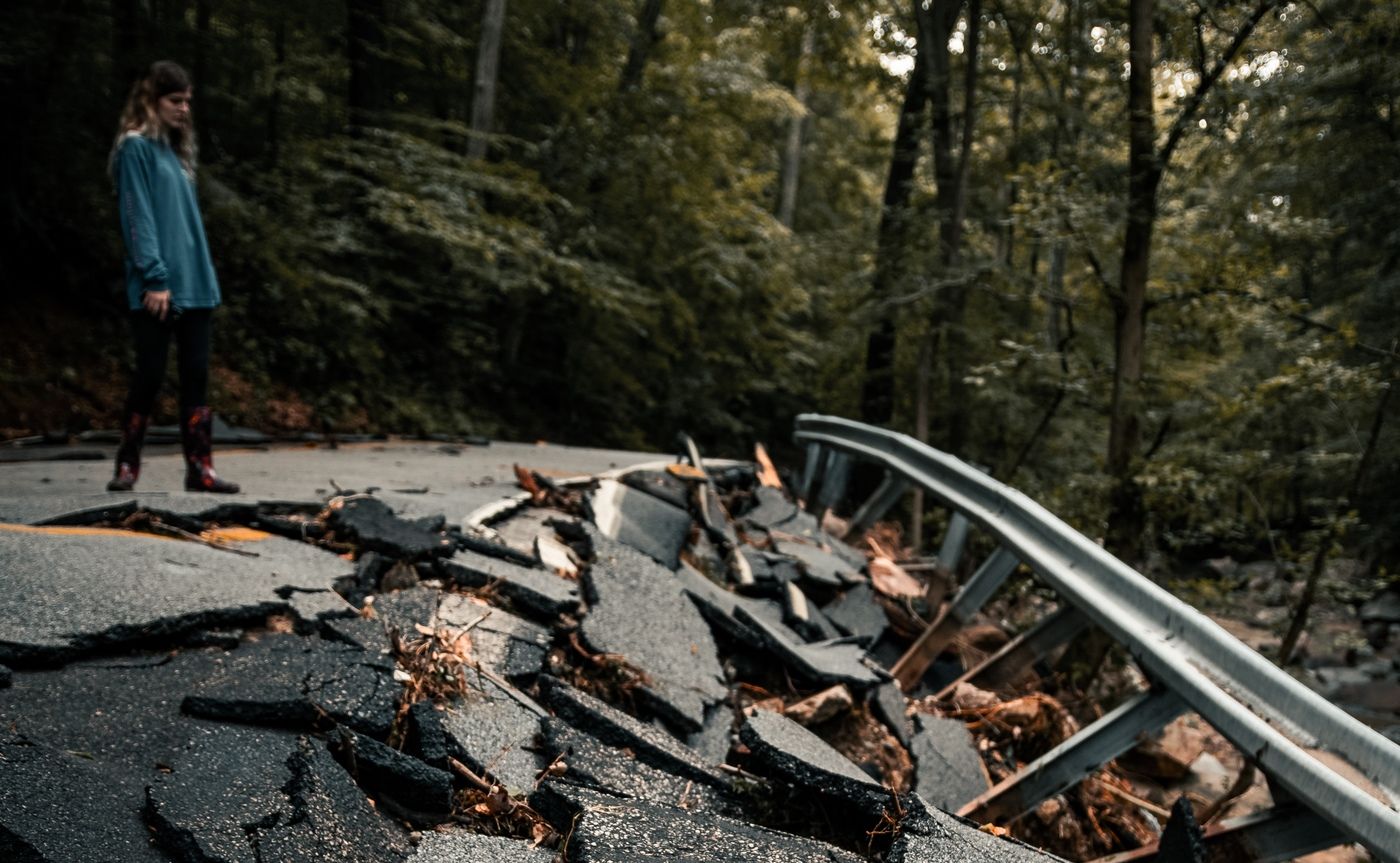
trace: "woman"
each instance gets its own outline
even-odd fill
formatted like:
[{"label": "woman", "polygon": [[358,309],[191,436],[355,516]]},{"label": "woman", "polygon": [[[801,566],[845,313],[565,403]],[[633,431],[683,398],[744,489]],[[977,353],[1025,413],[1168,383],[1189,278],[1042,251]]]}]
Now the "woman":
[{"label": "woman", "polygon": [[126,250],[125,267],[130,320],[135,343],[136,364],[125,405],[114,479],[107,484],[110,491],[130,491],[138,480],[143,439],[164,376],[171,337],[176,341],[180,384],[181,432],[186,464],[186,490],[226,493],[238,492],[238,486],[217,476],[212,465],[211,445],[212,415],[206,401],[212,312],[221,299],[194,190],[196,149],[190,111],[192,88],[187,71],[171,61],[152,64],[148,74],[134,85],[124,109],[111,155],[111,171],[117,187],[121,229]]}]

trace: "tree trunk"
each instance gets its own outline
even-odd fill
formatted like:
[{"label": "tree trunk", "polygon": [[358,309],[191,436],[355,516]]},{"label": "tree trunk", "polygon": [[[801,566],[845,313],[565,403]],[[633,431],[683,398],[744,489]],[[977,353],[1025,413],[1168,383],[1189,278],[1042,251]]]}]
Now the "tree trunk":
[{"label": "tree trunk", "polygon": [[1281,667],[1289,665],[1306,626],[1311,606],[1315,600],[1317,588],[1336,534],[1335,528],[1328,528],[1320,538],[1318,547],[1301,596],[1296,607],[1290,626],[1279,647],[1278,663]]},{"label": "tree trunk", "polygon": [[386,47],[383,25],[384,17],[384,0],[347,0],[347,57],[349,68],[348,99],[349,120],[353,126],[367,123],[369,114],[382,108],[379,85],[381,64],[378,59]]},{"label": "tree trunk", "polygon": [[794,98],[802,107],[803,113],[790,119],[782,161],[779,203],[776,215],[780,223],[789,228],[793,226],[798,191],[804,129],[807,122],[806,104],[810,91],[810,83],[806,68],[814,48],[814,28],[809,22],[804,28],[801,40],[801,46],[794,81]]},{"label": "tree trunk", "polygon": [[477,55],[470,125],[471,133],[468,145],[468,155],[473,158],[484,158],[488,149],[488,137],[492,132],[495,100],[506,0],[486,0]]},{"label": "tree trunk", "polygon": [[[870,424],[889,425],[893,417],[894,394],[893,367],[896,344],[895,310],[887,302],[904,269],[903,252],[908,206],[918,154],[918,138],[928,91],[926,35],[920,26],[915,64],[908,79],[898,121],[877,235],[877,253],[872,293],[876,308],[876,320],[867,339],[866,365],[861,394],[861,420]],[[913,0],[916,13],[922,19],[921,2]]]},{"label": "tree trunk", "polygon": [[629,47],[628,56],[619,81],[619,91],[624,93],[636,90],[641,84],[646,66],[652,50],[660,37],[657,27],[664,0],[644,0]]},{"label": "tree trunk", "polygon": [[[981,15],[981,0],[968,0],[964,55],[965,59],[964,96],[960,148],[953,170],[952,184],[946,208],[943,201],[943,188],[939,189],[940,209],[943,222],[940,230],[944,263],[949,276],[953,275],[960,261],[970,168],[972,143],[975,130]],[[945,311],[946,338],[945,345],[948,380],[948,451],[956,455],[962,455],[966,447],[970,396],[965,377],[971,348],[965,325],[970,286],[958,277],[948,290]]]},{"label": "tree trunk", "polygon": [[[922,338],[916,364],[914,435],[918,441],[925,443],[929,441],[930,399],[930,385],[931,369],[938,343],[938,329],[931,326]],[[910,521],[909,544],[916,556],[921,556],[923,544],[923,529],[924,493],[922,487],[916,487],[913,495]]]},{"label": "tree trunk", "polygon": [[1153,0],[1131,0],[1129,28],[1129,179],[1127,219],[1120,275],[1120,292],[1114,302],[1115,338],[1115,366],[1110,414],[1107,468],[1111,485],[1106,548],[1134,567],[1142,562],[1146,514],[1141,489],[1136,478],[1143,398],[1142,389],[1147,285],[1160,168],[1155,150],[1155,130],[1152,89]]}]

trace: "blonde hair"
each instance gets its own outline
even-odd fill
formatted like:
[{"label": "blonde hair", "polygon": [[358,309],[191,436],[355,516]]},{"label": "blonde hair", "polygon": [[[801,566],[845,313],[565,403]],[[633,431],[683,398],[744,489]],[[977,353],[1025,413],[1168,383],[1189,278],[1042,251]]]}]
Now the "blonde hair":
[{"label": "blonde hair", "polygon": [[117,153],[126,137],[133,134],[167,143],[179,159],[187,175],[193,180],[197,167],[197,147],[192,125],[187,128],[166,128],[160,123],[157,111],[158,100],[163,96],[192,89],[190,77],[183,67],[171,61],[158,61],[149,68],[148,73],[134,83],[121,114],[116,135],[109,156],[109,172],[114,174]]}]

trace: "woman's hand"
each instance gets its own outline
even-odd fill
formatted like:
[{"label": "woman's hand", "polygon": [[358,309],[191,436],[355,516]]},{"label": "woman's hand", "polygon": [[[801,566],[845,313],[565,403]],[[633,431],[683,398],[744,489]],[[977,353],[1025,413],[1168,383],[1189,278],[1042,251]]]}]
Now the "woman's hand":
[{"label": "woman's hand", "polygon": [[142,301],[143,306],[148,312],[162,321],[165,321],[170,305],[170,291],[147,291],[143,294]]}]

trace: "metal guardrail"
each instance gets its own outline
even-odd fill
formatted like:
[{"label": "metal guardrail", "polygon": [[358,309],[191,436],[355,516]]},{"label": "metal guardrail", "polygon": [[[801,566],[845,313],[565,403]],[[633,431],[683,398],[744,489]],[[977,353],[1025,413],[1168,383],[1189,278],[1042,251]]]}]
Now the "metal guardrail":
[{"label": "metal guardrail", "polygon": [[[803,498],[828,506],[843,494],[853,457],[886,468],[885,480],[852,520],[862,526],[875,521],[912,483],[954,512],[949,529],[959,553],[968,522],[993,537],[999,546],[960,590],[911,652],[937,653],[1021,562],[1056,590],[1066,608],[964,677],[985,673],[997,662],[1026,662],[1092,622],[1129,651],[1154,685],[958,811],[983,820],[1017,817],[1047,798],[1064,791],[1184,711],[1195,711],[1230,741],[1267,776],[1276,808],[1214,827],[1207,833],[1209,843],[1234,850],[1232,859],[1281,860],[1346,841],[1360,842],[1381,860],[1400,863],[1400,814],[1308,750],[1324,750],[1347,761],[1394,805],[1400,785],[1400,746],[1345,713],[1227,633],[1224,629],[1107,552],[1023,494],[957,459],[904,435],[833,417],[807,414],[797,417],[795,439],[807,445],[807,463],[799,491]],[[893,670],[906,688],[924,672],[918,663]]]}]

